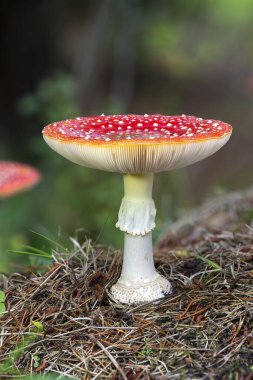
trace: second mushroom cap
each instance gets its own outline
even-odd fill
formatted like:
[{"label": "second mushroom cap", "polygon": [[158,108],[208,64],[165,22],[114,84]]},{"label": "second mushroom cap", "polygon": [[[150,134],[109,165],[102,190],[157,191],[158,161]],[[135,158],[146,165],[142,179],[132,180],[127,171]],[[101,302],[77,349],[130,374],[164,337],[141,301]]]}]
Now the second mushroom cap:
[{"label": "second mushroom cap", "polygon": [[37,184],[41,179],[41,175],[40,171],[33,167],[29,165],[21,163],[9,161],[0,161],[0,198],[7,198],[27,189]]}]

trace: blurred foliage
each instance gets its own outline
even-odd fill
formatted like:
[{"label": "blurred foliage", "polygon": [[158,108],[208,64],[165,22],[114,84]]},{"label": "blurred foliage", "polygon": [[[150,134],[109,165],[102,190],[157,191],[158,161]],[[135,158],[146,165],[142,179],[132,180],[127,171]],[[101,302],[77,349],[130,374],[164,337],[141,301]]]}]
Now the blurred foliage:
[{"label": "blurred foliage", "polygon": [[36,90],[33,94],[26,95],[19,100],[18,107],[20,113],[28,117],[35,117],[39,121],[46,124],[59,119],[59,116],[63,120],[67,118],[78,116],[79,113],[78,108],[74,101],[75,85],[72,76],[62,72],[58,72],[40,81]]},{"label": "blurred foliage", "polygon": [[[0,108],[2,115],[0,133],[0,158],[27,162],[39,167],[44,175],[42,183],[28,192],[0,202],[0,270],[7,270],[9,260],[13,270],[21,270],[20,265],[23,261],[33,267],[37,261],[8,251],[22,251],[27,244],[51,253],[53,246],[29,230],[33,230],[69,246],[69,236],[79,235],[80,239],[88,236],[101,243],[122,247],[124,236],[114,227],[123,193],[123,180],[120,174],[99,172],[75,165],[56,154],[44,142],[41,136],[41,129],[48,123],[80,115],[108,113],[160,113],[169,114],[186,113],[222,119],[237,126],[234,138],[223,151],[212,158],[191,168],[157,175],[154,184],[154,197],[157,208],[157,228],[154,233],[154,239],[167,223],[171,222],[184,207],[190,207],[204,197],[218,191],[249,185],[252,180],[249,175],[252,165],[252,151],[253,137],[251,127],[253,112],[253,3],[249,0],[208,0],[204,2],[199,0],[176,0],[156,2],[140,0],[106,0],[99,3],[81,0],[57,2],[45,1],[32,3],[26,0],[21,5],[6,4],[2,47],[8,59],[1,62],[2,84]],[[231,157],[237,157],[231,166]]]}]

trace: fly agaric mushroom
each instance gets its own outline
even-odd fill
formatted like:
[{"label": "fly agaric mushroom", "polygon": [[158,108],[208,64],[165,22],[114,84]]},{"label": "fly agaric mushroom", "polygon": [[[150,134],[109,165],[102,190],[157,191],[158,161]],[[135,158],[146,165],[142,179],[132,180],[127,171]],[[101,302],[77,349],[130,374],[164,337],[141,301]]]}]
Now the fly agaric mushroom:
[{"label": "fly agaric mushroom", "polygon": [[0,198],[6,198],[11,196],[17,193],[27,189],[33,186],[39,182],[41,178],[41,173],[36,169],[28,165],[20,163],[7,161],[0,161]]},{"label": "fly agaric mushroom", "polygon": [[73,162],[88,167],[113,172],[123,173],[125,194],[119,212],[119,217],[116,226],[125,233],[123,266],[121,275],[116,284],[112,285],[111,292],[115,299],[128,304],[147,302],[158,299],[171,292],[172,288],[168,280],[156,271],[153,258],[151,232],[154,228],[156,211],[152,195],[153,175],[157,172],[166,171],[186,166],[205,158],[219,150],[229,139],[233,128],[228,124],[215,120],[206,120],[193,116],[131,115],[105,115],[72,119],[51,124],[43,129],[44,139],[52,149]]}]

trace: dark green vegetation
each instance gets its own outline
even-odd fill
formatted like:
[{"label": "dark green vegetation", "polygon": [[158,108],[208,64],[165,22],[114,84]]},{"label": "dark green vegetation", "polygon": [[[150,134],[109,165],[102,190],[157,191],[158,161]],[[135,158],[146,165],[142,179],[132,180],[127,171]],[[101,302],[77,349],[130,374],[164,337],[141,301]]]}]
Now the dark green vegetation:
[{"label": "dark green vegetation", "polygon": [[12,270],[20,270],[21,256],[10,255],[7,250],[24,250],[23,245],[29,244],[43,250],[45,244],[28,231],[35,230],[56,240],[65,236],[74,236],[79,228],[83,230],[82,234],[117,248],[122,246],[122,235],[114,227],[123,191],[121,176],[111,173],[102,173],[79,167],[68,162],[50,150],[43,141],[41,135],[42,127],[50,122],[74,116],[116,112],[121,113],[139,113],[192,114],[224,120],[235,126],[235,133],[227,146],[213,157],[185,170],[157,175],[154,196],[158,210],[157,233],[177,216],[181,208],[191,206],[209,193],[248,186],[252,180],[252,150],[253,44],[253,3],[249,0],[194,0],[190,1],[174,0],[157,2],[137,0],[107,0],[99,2],[81,0],[67,1],[35,1],[25,0],[5,2],[2,12],[0,43],[5,58],[0,62],[1,88],[0,94],[1,114],[0,143],[0,159],[9,159],[30,163],[43,171],[44,179],[36,189],[0,203],[0,269],[5,271],[10,258]]},{"label": "dark green vegetation", "polygon": [[96,376],[100,379],[164,380],[177,378],[203,380],[248,380],[252,378],[253,365],[253,229],[252,219],[246,218],[249,225],[245,225],[245,213],[253,210],[253,190],[242,193],[235,193],[207,203],[194,213],[171,227],[160,241],[155,253],[155,260],[158,270],[172,280],[174,293],[162,301],[135,307],[128,307],[113,301],[108,291],[120,272],[121,252],[113,252],[102,246],[92,246],[89,241],[80,244],[76,241],[71,253],[54,252],[53,264],[42,274],[27,273],[26,275],[16,274],[4,278],[0,286],[5,291],[7,312],[0,317],[2,348],[0,357],[2,376],[29,372],[45,374],[52,371],[77,379],[91,379]]}]

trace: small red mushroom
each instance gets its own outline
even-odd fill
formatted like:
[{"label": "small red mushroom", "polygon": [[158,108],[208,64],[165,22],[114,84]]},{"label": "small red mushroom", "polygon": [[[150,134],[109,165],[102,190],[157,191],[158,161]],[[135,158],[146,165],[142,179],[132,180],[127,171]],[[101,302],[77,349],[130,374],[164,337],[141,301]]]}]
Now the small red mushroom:
[{"label": "small red mushroom", "polygon": [[7,161],[0,161],[0,198],[6,198],[14,195],[31,187],[35,185],[40,181],[41,177],[41,173],[36,169],[28,165],[20,163]]},{"label": "small red mushroom", "polygon": [[78,164],[88,167],[107,171],[124,173],[125,194],[119,212],[119,218],[116,226],[125,233],[124,255],[122,273],[117,283],[113,285],[111,292],[115,298],[124,303],[132,304],[155,300],[171,292],[171,286],[168,280],[158,274],[155,268],[153,259],[151,230],[155,227],[156,210],[152,196],[152,189],[154,173],[184,167],[207,157],[219,150],[229,139],[233,130],[229,124],[219,121],[210,119],[206,120],[196,116],[132,115],[117,115],[82,117],[54,123],[44,128],[43,135],[45,140],[51,148],[66,158]]}]

